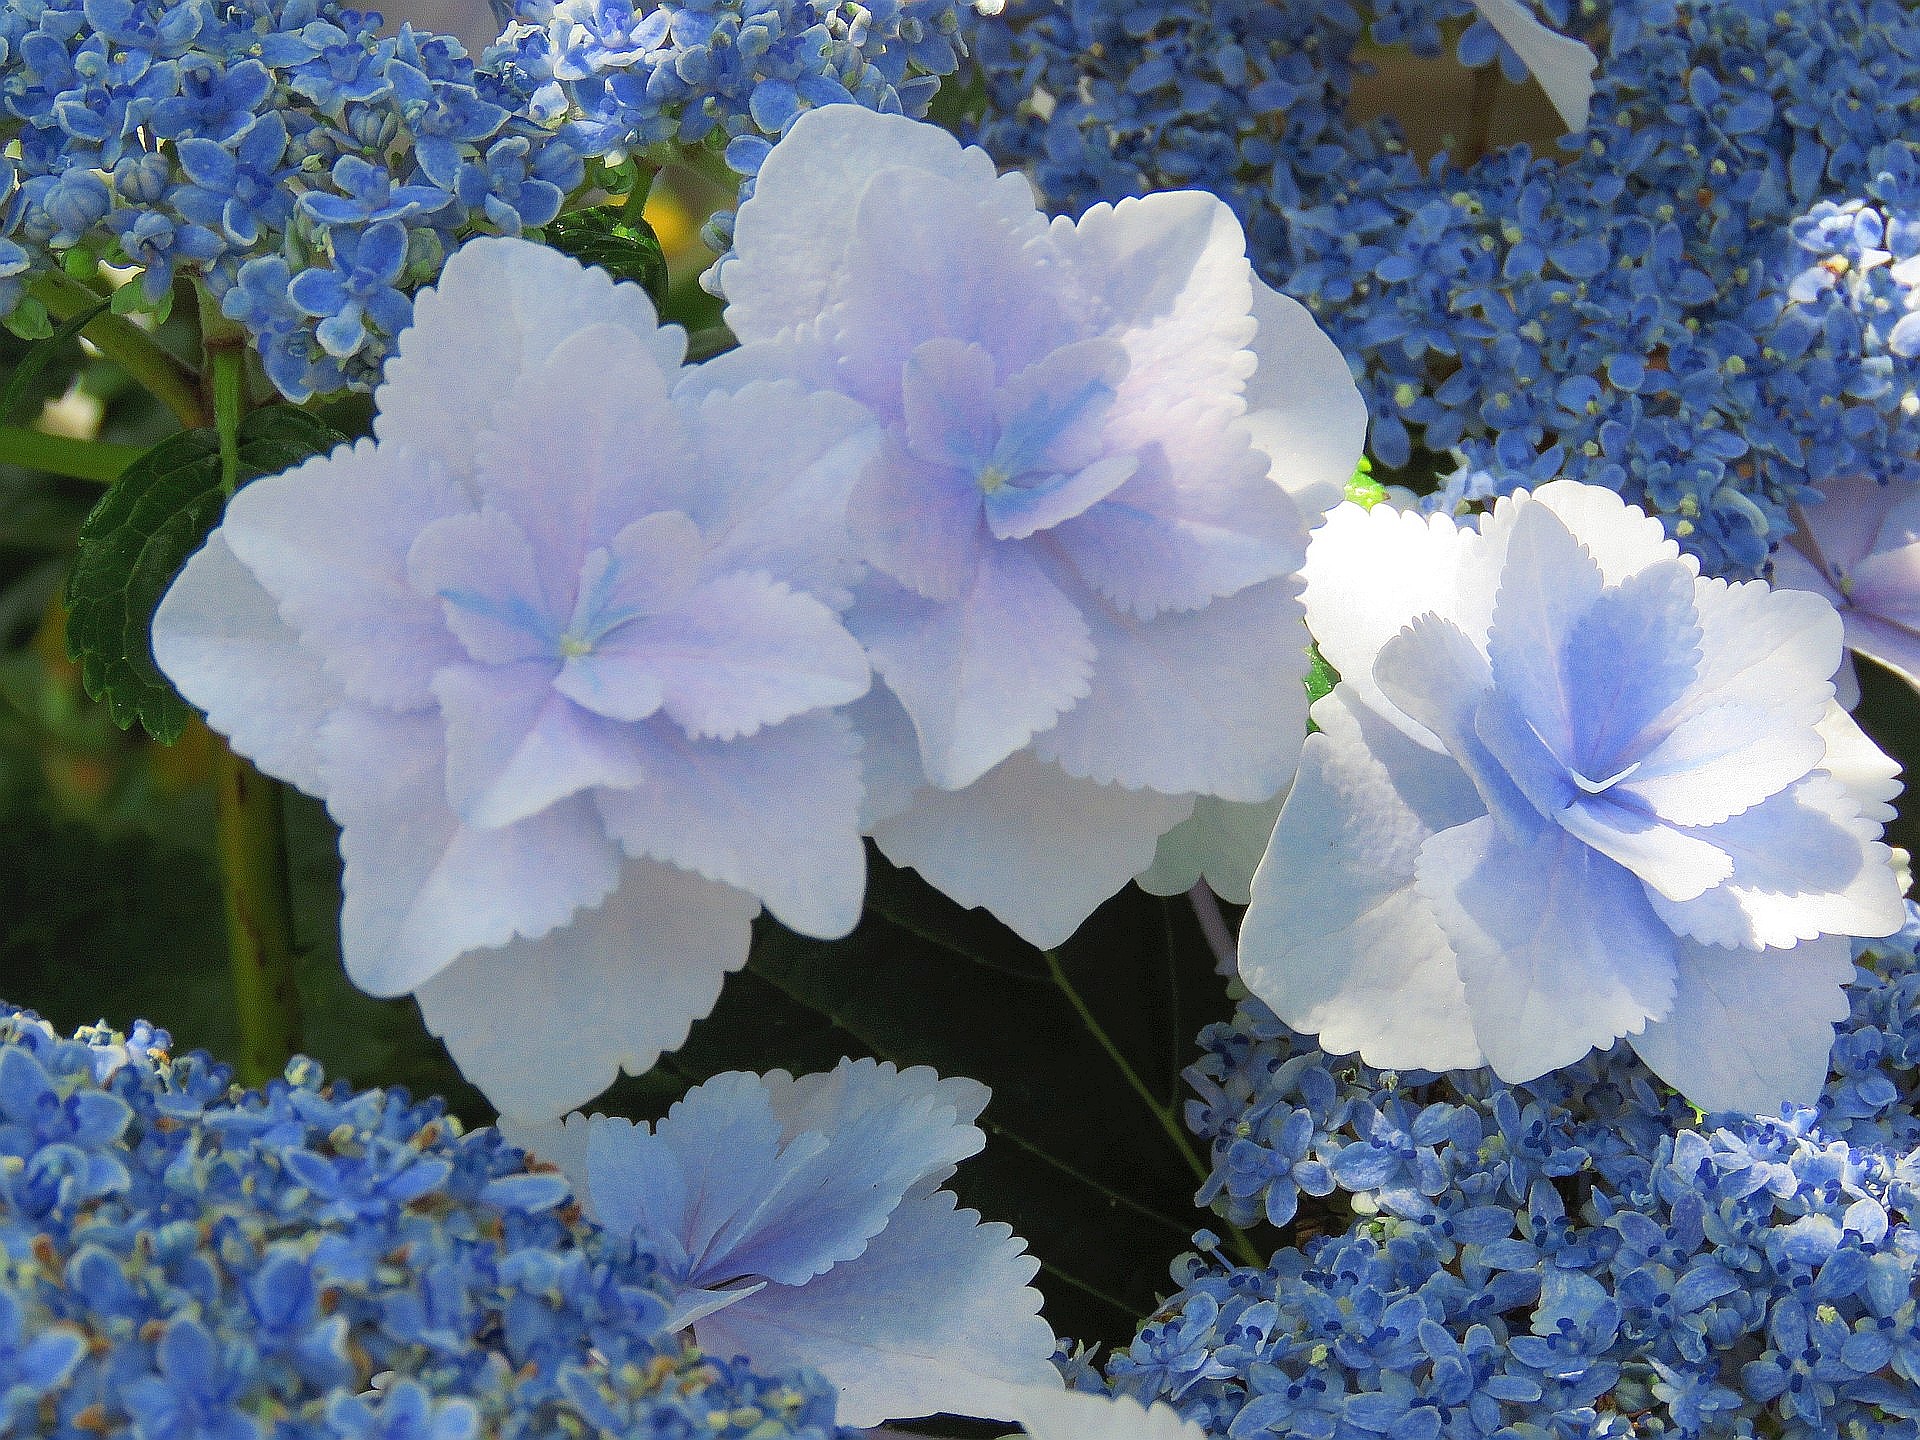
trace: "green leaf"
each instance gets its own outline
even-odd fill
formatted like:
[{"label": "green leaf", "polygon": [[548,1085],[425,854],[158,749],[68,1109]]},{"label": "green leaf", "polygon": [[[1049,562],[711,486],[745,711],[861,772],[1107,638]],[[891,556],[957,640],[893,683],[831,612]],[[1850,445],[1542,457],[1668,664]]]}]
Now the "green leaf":
[{"label": "green leaf", "polygon": [[644,219],[628,220],[611,207],[599,206],[563,214],[544,228],[545,243],[588,265],[605,269],[614,279],[639,283],[646,289],[658,312],[666,305],[670,283],[667,264],[658,237]]},{"label": "green leaf", "polygon": [[16,363],[4,391],[0,391],[0,424],[4,424],[13,416],[35,380],[52,358],[89,323],[107,310],[111,302],[104,300],[98,304],[76,314],[64,323],[45,340],[33,346],[24,358]]},{"label": "green leaf", "polygon": [[[82,665],[82,681],[89,696],[106,704],[115,723],[126,729],[137,721],[156,739],[169,744],[178,738],[192,713],[152,661],[148,635],[154,610],[183,565],[218,521],[223,507],[218,439],[210,429],[169,436],[130,465],[90,513],[81,528],[78,553],[66,587],[69,654]],[[240,473],[242,481],[284,470],[337,444],[342,437],[310,414],[281,405],[252,413],[242,422],[239,434]]]},{"label": "green leaf", "polygon": [[1310,642],[1309,649],[1310,668],[1305,681],[1310,705],[1331,692],[1340,679],[1339,673],[1324,657],[1316,644]]},{"label": "green leaf", "polygon": [[[654,1119],[691,1084],[728,1069],[818,1071],[848,1056],[870,1055],[980,1079],[994,1090],[982,1122],[989,1139],[984,1153],[964,1163],[952,1184],[966,1205],[1013,1226],[1044,1265],[1036,1280],[1055,1330],[1081,1339],[1123,1343],[1171,1286],[1167,1269],[1199,1228],[1220,1222],[1193,1207],[1196,1175],[1050,977],[1045,957],[982,912],[963,909],[871,851],[869,909],[858,931],[839,943],[810,942],[762,919],[748,968],[729,980],[716,1010],[650,1076],[625,1081],[596,1106]],[[1179,1072],[1197,1056],[1196,1033],[1232,1009],[1185,899],[1158,900],[1131,887],[1102,907],[1057,954],[1074,987],[1160,1105],[1178,1113],[1188,1094]]]}]

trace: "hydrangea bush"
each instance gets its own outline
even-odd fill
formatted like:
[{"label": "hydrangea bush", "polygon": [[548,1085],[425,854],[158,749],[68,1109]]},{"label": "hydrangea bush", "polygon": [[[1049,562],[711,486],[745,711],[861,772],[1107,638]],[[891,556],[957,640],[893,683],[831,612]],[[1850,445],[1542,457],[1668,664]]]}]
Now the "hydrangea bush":
[{"label": "hydrangea bush", "polygon": [[[1129,1],[538,0],[365,13],[324,0],[0,0],[0,317],[25,342],[0,411],[0,470],[0,618],[35,611],[7,589],[34,510],[100,482],[64,596],[77,681],[116,719],[203,756],[228,944],[237,1072],[127,1014],[67,1037],[29,1011],[0,1006],[0,1436],[349,1440],[815,1435],[970,1417],[1050,1440],[1595,1440],[1645,1436],[1920,1439],[1920,950],[1892,755],[1912,699],[1847,656],[1920,686],[1919,214],[1920,28],[1895,2]],[[451,1082],[464,1113],[299,1055],[301,1006],[317,1000]],[[1438,155],[1359,107],[1375,66],[1438,77],[1451,55],[1469,99]],[[76,336],[179,425],[99,435],[69,378]],[[116,953],[59,946],[48,884],[0,928],[108,1006]],[[1535,84],[1557,118],[1496,146],[1493,102]],[[12,656],[0,669],[0,754],[27,705]]]}]

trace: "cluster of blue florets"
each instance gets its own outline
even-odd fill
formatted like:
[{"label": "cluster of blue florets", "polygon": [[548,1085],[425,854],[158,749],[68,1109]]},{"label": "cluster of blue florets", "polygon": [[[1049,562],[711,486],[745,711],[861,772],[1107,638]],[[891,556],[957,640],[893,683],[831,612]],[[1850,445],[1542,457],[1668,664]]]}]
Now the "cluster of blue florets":
[{"label": "cluster of blue florets", "polygon": [[[518,0],[514,24],[489,56],[491,64],[514,77],[526,97],[526,113],[560,126],[563,137],[587,156],[614,156],[666,146],[715,145],[743,182],[742,199],[770,147],[806,109],[833,103],[856,103],[877,111],[923,117],[942,77],[953,73],[966,53],[954,0],[694,0],[651,4],[644,0]],[[731,244],[731,211],[710,221],[706,240],[718,252]]]},{"label": "cluster of blue florets", "polygon": [[515,110],[510,86],[477,68],[454,39],[411,32],[379,35],[379,16],[321,0],[48,0],[4,0],[0,13],[0,132],[15,136],[19,158],[0,161],[0,314],[14,309],[32,274],[95,257],[139,267],[146,301],[161,304],[177,275],[193,276],[251,336],[274,383],[291,399],[370,383],[411,314],[410,291],[433,276],[457,239],[475,230],[515,234],[550,222],[585,171],[579,151]]},{"label": "cluster of blue florets", "polygon": [[[1556,157],[1519,148],[1416,162],[1392,120],[1360,124],[1349,111],[1362,42],[1438,50],[1441,22],[1468,14],[1467,0],[1381,3],[1370,16],[1319,0],[1015,0],[1007,21],[980,20],[975,41],[989,86],[980,140],[1004,162],[1025,164],[1057,211],[1167,187],[1206,187],[1236,208],[1264,277],[1309,306],[1347,354],[1370,405],[1372,454],[1393,469],[1416,462],[1445,473],[1431,503],[1449,510],[1558,475],[1606,485],[1663,517],[1671,533],[1713,573],[1752,576],[1791,527],[1787,507],[1836,475],[1917,478],[1920,323],[1900,324],[1916,301],[1920,158],[1908,121],[1920,92],[1920,13],[1889,0],[1651,0],[1542,6],[1550,23],[1592,40],[1602,57],[1590,125]],[[1457,45],[1464,62],[1484,65],[1505,49],[1481,21]]]},{"label": "cluster of blue florets", "polygon": [[[1920,1437],[1920,911],[1899,937],[1863,945],[1826,1092],[1813,1107],[1785,1108],[1779,1117],[1700,1116],[1622,1046],[1524,1085],[1503,1085],[1485,1071],[1442,1076],[1388,1072],[1324,1054],[1250,999],[1231,1022],[1204,1031],[1186,1121],[1211,1148],[1212,1174],[1200,1198],[1239,1225],[1290,1224],[1295,1241],[1262,1270],[1232,1266],[1216,1252],[1186,1256],[1174,1271],[1180,1290],[1107,1365],[1104,1383],[1123,1393],[1167,1399],[1215,1433],[1239,1437],[1272,1431],[1321,1440],[1564,1440],[1635,1436]],[[1082,1359],[1079,1383],[1103,1383]]]},{"label": "cluster of blue florets", "polygon": [[672,1436],[674,1440],[826,1440],[834,1434],[833,1391],[813,1375],[770,1377],[702,1355],[668,1333],[652,1256],[585,1223],[558,1173],[535,1170],[491,1129],[464,1134],[437,1101],[415,1105],[405,1093],[324,1085],[317,1065],[299,1058],[265,1091],[245,1092],[204,1055],[170,1058],[165,1032],[86,1030],[66,1041],[30,1014],[0,1006],[0,1435],[65,1440],[122,1433],[151,1440],[468,1440],[472,1437]]}]

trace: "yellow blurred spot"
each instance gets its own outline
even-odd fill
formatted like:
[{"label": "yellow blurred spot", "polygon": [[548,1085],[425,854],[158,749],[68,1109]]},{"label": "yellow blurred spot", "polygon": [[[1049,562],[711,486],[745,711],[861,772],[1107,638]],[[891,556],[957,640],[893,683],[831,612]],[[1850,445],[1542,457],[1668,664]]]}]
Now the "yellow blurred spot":
[{"label": "yellow blurred spot", "polygon": [[676,194],[662,186],[656,186],[648,196],[643,215],[659,240],[663,251],[670,262],[682,255],[698,242],[699,224]]}]

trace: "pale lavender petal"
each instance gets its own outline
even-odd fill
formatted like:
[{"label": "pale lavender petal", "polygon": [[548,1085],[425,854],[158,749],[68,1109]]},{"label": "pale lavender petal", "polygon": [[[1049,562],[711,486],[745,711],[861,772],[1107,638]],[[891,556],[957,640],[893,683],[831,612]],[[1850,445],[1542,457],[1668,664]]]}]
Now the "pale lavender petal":
[{"label": "pale lavender petal", "polygon": [[1829,937],[1756,954],[1680,941],[1677,951],[1677,984],[1672,1010],[1630,1040],[1634,1050],[1654,1072],[1702,1110],[1774,1116],[1783,1104],[1812,1105],[1818,1100],[1828,1075],[1835,1025],[1849,1015],[1846,987],[1855,976],[1850,944],[1845,938]]},{"label": "pale lavender petal", "polygon": [[1362,453],[1368,420],[1367,408],[1343,355],[1304,307],[1254,277],[1252,312],[1260,327],[1250,346],[1259,364],[1246,383],[1247,424],[1255,446],[1269,458],[1269,479],[1287,491],[1309,526],[1317,525],[1332,508],[1341,503]]},{"label": "pale lavender petal", "polygon": [[842,1424],[861,1426],[944,1411],[975,1414],[975,1398],[993,1388],[987,1383],[1057,1384],[1049,1358],[1057,1341],[1039,1314],[1040,1295],[1028,1284],[1039,1265],[1005,1224],[982,1223],[976,1211],[957,1209],[953,1193],[941,1190],[904,1203],[858,1258],[844,1262],[801,1286],[771,1285],[698,1323],[694,1334],[703,1349],[720,1356],[746,1355],[762,1372],[810,1366],[839,1388],[838,1418]]},{"label": "pale lavender petal", "polygon": [[509,513],[528,537],[543,574],[576,578],[592,550],[611,547],[618,533],[634,520],[655,512],[687,509],[696,491],[696,460],[684,417],[667,395],[672,372],[664,371],[645,340],[616,323],[588,327],[559,344],[540,368],[519,380],[512,406],[501,406],[490,427],[467,441],[477,453],[477,482],[488,503]]},{"label": "pale lavender petal", "polygon": [[1852,650],[1885,667],[1915,689],[1920,691],[1920,635],[1913,630],[1855,609],[1842,611],[1845,642]]},{"label": "pale lavender petal", "polygon": [[1477,644],[1485,644],[1485,620],[1478,631],[1459,615],[1456,596],[1468,568],[1477,569],[1482,537],[1442,516],[1425,516],[1380,505],[1369,511],[1349,502],[1336,507],[1313,533],[1304,566],[1306,622],[1323,655],[1358,699],[1432,749],[1439,742],[1389,702],[1372,676],[1373,662],[1386,641],[1422,613],[1433,612],[1455,621]]},{"label": "pale lavender petal", "polygon": [[672,371],[684,355],[685,333],[679,326],[658,327],[653,307],[641,285],[614,283],[604,271],[587,267],[547,246],[505,237],[484,237],[466,242],[448,261],[433,286],[415,296],[413,324],[400,334],[396,356],[387,362],[374,430],[384,444],[403,444],[440,463],[454,477],[468,479],[480,454],[475,437],[491,428],[496,414],[526,404],[522,382],[544,365],[562,343],[577,332],[601,324],[616,325],[633,335],[648,353],[647,369]]},{"label": "pale lavender petal", "polygon": [[1108,424],[1118,390],[1129,370],[1129,355],[1122,344],[1105,337],[1067,343],[1006,380],[992,402],[998,436],[993,458],[1023,471],[1073,472],[1089,466],[1108,452]]},{"label": "pale lavender petal", "polygon": [[327,713],[344,699],[338,684],[326,675],[317,656],[302,647],[267,593],[231,552],[218,528],[174,580],[155,613],[151,641],[155,664],[235,750],[266,772],[316,797],[324,793],[314,738]]},{"label": "pale lavender petal", "polygon": [[787,328],[809,324],[825,310],[829,289],[841,272],[862,196],[873,178],[885,170],[908,169],[963,181],[974,202],[1000,216],[1025,209],[1038,221],[1031,188],[1021,176],[997,177],[993,160],[976,147],[963,148],[947,131],[897,115],[880,115],[859,106],[824,106],[804,113],[782,138],[756,174],[754,194],[739,208],[734,231],[734,257],[724,269],[728,325],[744,343],[770,339]]},{"label": "pale lavender petal", "polygon": [[1416,869],[1416,888],[1431,905],[1455,953],[1478,1046],[1500,1079],[1517,1084],[1566,1065],[1668,1013],[1675,989],[1674,937],[1649,906],[1641,884],[1629,872],[1568,834],[1549,831],[1519,844],[1507,838],[1490,816],[1433,836],[1421,849]]},{"label": "pale lavender petal", "polygon": [[1559,814],[1559,823],[1570,834],[1632,872],[1651,889],[1670,901],[1692,900],[1733,874],[1733,859],[1698,833],[1686,833],[1607,795],[1582,795]]},{"label": "pale lavender petal", "polygon": [[1090,602],[1084,610],[1097,654],[1089,693],[1034,742],[1035,752],[1075,776],[1174,793],[1199,792],[1239,801],[1263,802],[1283,787],[1292,776],[1305,734],[1307,645],[1296,581],[1290,577],[1249,588],[1195,611],[1170,612],[1142,622]]},{"label": "pale lavender petal", "polygon": [[1011,1411],[1006,1417],[1018,1421],[1034,1440],[1206,1440],[1206,1433],[1196,1421],[1186,1420],[1169,1403],[1159,1402],[1144,1406],[1137,1398],[1047,1387],[1036,1387],[994,1398]]},{"label": "pale lavender petal", "polygon": [[1829,705],[1818,729],[1827,749],[1820,767],[1843,785],[1865,820],[1885,825],[1896,819],[1892,802],[1902,792],[1899,763],[1880,749],[1837,701]]},{"label": "pale lavender petal", "polygon": [[[442,1037],[463,1072],[504,1115],[531,1121],[550,1119],[599,1095],[622,1072],[640,1075],[684,1041],[692,1023],[710,1013],[726,975],[745,964],[757,902],[739,890],[649,861],[627,861],[611,896],[540,938],[467,953],[415,991],[428,1028]],[[543,1157],[565,1166],[562,1157],[540,1150]]]},{"label": "pale lavender petal", "polygon": [[[928,1066],[916,1066],[901,1070],[891,1062],[849,1058],[834,1070],[791,1077],[781,1070],[763,1076],[784,1135],[789,1138],[809,1129],[828,1133],[862,1124],[903,1095],[932,1095],[940,1108],[952,1111],[952,1124],[971,1128],[992,1097],[989,1087],[964,1076],[941,1076]],[[960,1155],[951,1161],[941,1160],[923,1169],[905,1192],[909,1198],[938,1188],[955,1172]],[[973,1143],[956,1133],[954,1143]]]},{"label": "pale lavender petal", "polygon": [[1619,786],[1666,820],[1681,825],[1712,825],[1777,793],[1818,763],[1823,746],[1814,731],[1832,694],[1829,680],[1840,660],[1842,625],[1831,605],[1806,591],[1772,590],[1759,580],[1731,585],[1719,580],[1696,581],[1696,607],[1702,634],[1702,658],[1694,685],[1649,730],[1667,736],[1637,757],[1637,768]]},{"label": "pale lavender petal", "polygon": [[1564,673],[1561,659],[1575,630],[1600,600],[1604,582],[1599,566],[1574,533],[1547,507],[1535,504],[1522,507],[1510,530],[1487,647],[1493,678],[1507,704],[1522,713],[1554,754],[1569,765],[1575,761],[1574,714],[1586,698],[1573,687],[1583,677]]},{"label": "pale lavender petal", "polygon": [[342,828],[343,887],[342,952],[350,976],[360,988],[384,997],[414,990],[468,951],[544,935],[608,895],[619,881],[619,856],[589,802],[577,796],[503,830],[480,830],[463,824],[447,805],[441,721],[437,714],[393,715],[351,705],[333,713],[320,732],[318,746],[329,811]]},{"label": "pale lavender petal", "polygon": [[992,454],[999,434],[992,400],[999,380],[992,355],[979,344],[939,336],[917,346],[907,360],[901,380],[901,410],[907,454],[922,462],[977,474]]},{"label": "pale lavender petal", "polygon": [[1860,807],[1840,782],[1819,771],[1726,821],[1693,832],[1733,858],[1732,877],[1696,899],[1676,903],[1651,895],[1655,909],[1676,932],[1708,944],[1749,949],[1784,948],[1826,933],[1868,937],[1894,934],[1905,920],[1900,889],[1888,847],[1879,841],[1880,824],[1860,818]]},{"label": "pale lavender petal", "polygon": [[441,605],[446,625],[473,659],[491,665],[552,657],[569,596],[548,596],[536,557],[524,533],[510,517],[496,510],[447,516],[424,527],[407,552],[407,575],[415,590]]},{"label": "pale lavender petal", "polygon": [[1230,208],[1215,196],[1197,189],[1093,205],[1076,222],[1056,221],[1052,236],[1089,296],[1094,328],[1120,339],[1132,362],[1121,390],[1121,408],[1183,395],[1237,395],[1254,369],[1253,277],[1243,230]]},{"label": "pale lavender petal", "polygon": [[1139,463],[1134,455],[1117,455],[1098,460],[1075,472],[1055,473],[1036,483],[1005,484],[984,493],[984,511],[989,531],[999,540],[1021,540],[1075,518],[1116,492],[1136,471]]},{"label": "pale lavender petal", "polygon": [[1189,815],[1193,797],[1077,780],[1022,750],[959,790],[924,789],[905,810],[874,823],[871,834],[891,862],[915,869],[935,887],[961,905],[983,907],[1037,948],[1049,948],[1064,942],[1095,909],[1152,861],[1158,836]]},{"label": "pale lavender petal", "polygon": [[1315,1036],[1332,1055],[1358,1051],[1369,1063],[1385,1067],[1443,1070],[1485,1063],[1474,1038],[1464,990],[1448,939],[1415,883],[1415,864],[1428,837],[1473,819],[1484,810],[1472,785],[1452,760],[1418,745],[1341,685],[1313,707],[1319,733],[1308,737],[1295,782],[1251,887],[1251,902],[1240,929],[1240,974],[1250,991],[1292,1027]]},{"label": "pale lavender petal", "polygon": [[1252,446],[1250,430],[1228,411],[1187,407],[1166,413],[1137,453],[1138,469],[1104,500],[1052,529],[1048,536],[1094,589],[1126,611],[1146,619],[1166,609],[1189,610],[1262,581],[1297,573],[1306,554],[1306,525],[1287,493],[1267,479],[1268,458]]},{"label": "pale lavender petal", "polygon": [[895,696],[883,685],[875,685],[859,700],[842,711],[861,737],[863,792],[860,826],[863,833],[869,833],[878,821],[906,810],[919,790],[929,784],[919,757],[919,744],[909,717]]},{"label": "pale lavender petal", "polygon": [[1499,35],[1516,52],[1543,89],[1571,133],[1586,129],[1595,84],[1593,76],[1599,60],[1586,44],[1548,29],[1521,0],[1474,0],[1477,8]]},{"label": "pale lavender petal", "polygon": [[695,408],[683,401],[700,455],[701,486],[689,504],[708,541],[707,574],[758,569],[774,575],[839,609],[846,607],[860,567],[847,530],[848,496],[879,442],[880,432],[865,409],[842,395],[807,392],[791,379],[751,382],[734,391],[706,395]]},{"label": "pale lavender petal", "polygon": [[233,552],[275,598],[281,614],[354,698],[389,708],[420,709],[432,705],[430,678],[439,667],[462,657],[461,647],[447,630],[440,602],[417,592],[407,579],[406,554],[423,527],[470,507],[437,464],[401,449],[362,442],[243,487],[229,504],[221,530]]},{"label": "pale lavender petal", "polygon": [[651,857],[737,887],[757,897],[787,927],[816,938],[836,938],[849,932],[859,920],[864,896],[865,853],[857,831],[861,781],[857,739],[841,714],[810,714],[729,742],[691,740],[674,726],[657,722],[636,731],[635,745],[646,780],[634,789],[599,791],[596,798],[607,829],[630,855]]},{"label": "pale lavender petal", "polygon": [[[561,690],[589,706],[597,693],[654,686],[663,697],[662,711],[695,738],[732,740],[813,710],[848,703],[865,693],[871,680],[862,648],[822,602],[757,573],[720,576],[696,586],[671,610],[632,622],[612,632],[579,662],[580,680],[562,676]],[[639,714],[613,709],[614,718],[639,719]]]},{"label": "pale lavender petal", "polygon": [[947,604],[961,598],[974,582],[981,562],[992,543],[985,526],[984,495],[979,485],[952,468],[913,459],[889,434],[856,482],[848,501],[847,522],[859,558],[926,599]]},{"label": "pale lavender petal", "polygon": [[1002,543],[987,548],[969,589],[952,603],[937,604],[871,584],[848,618],[849,627],[867,647],[873,666],[913,719],[927,775],[935,784],[954,790],[969,784],[1025,744],[1088,693],[1095,652],[1086,619],[1020,543]]},{"label": "pale lavender petal", "polygon": [[705,559],[705,541],[693,518],[680,511],[662,511],[642,516],[621,528],[606,550],[589,552],[569,633],[580,635],[590,625],[604,630],[629,618],[655,614],[681,602],[696,582]]},{"label": "pale lavender petal", "polygon": [[[1821,486],[1823,501],[1803,507],[1798,513],[1800,524],[1792,540],[1826,576],[1850,571],[1880,546],[1883,524],[1907,496],[1907,487],[1883,483],[1870,477],[1855,477],[1824,481]],[[1776,564],[1790,553],[1784,549],[1775,556]]]},{"label": "pale lavender petal", "polygon": [[832,1072],[795,1079],[778,1070],[763,1079],[788,1144],[806,1134],[825,1135],[828,1144],[769,1181],[756,1204],[741,1209],[714,1235],[704,1267],[708,1273],[763,1276],[783,1285],[798,1285],[862,1253],[906,1197],[933,1176],[950,1176],[960,1161],[982,1150],[985,1134],[961,1118],[937,1075],[925,1066],[905,1071],[871,1060],[846,1059]]},{"label": "pale lavender petal", "polygon": [[1016,173],[983,190],[977,180],[902,168],[881,171],[869,181],[859,201],[849,248],[820,316],[840,355],[836,386],[889,416],[901,415],[903,379],[911,358],[925,341],[939,337],[980,344],[992,357],[1003,381],[1081,335],[1031,193]]},{"label": "pale lavender petal", "polygon": [[1268,847],[1286,796],[1282,794],[1268,801],[1253,803],[1224,801],[1208,795],[1197,797],[1192,816],[1160,837],[1152,865],[1134,878],[1142,890],[1155,895],[1181,895],[1203,880],[1218,898],[1242,907],[1250,903],[1252,877]]},{"label": "pale lavender petal", "polygon": [[1680,701],[1694,682],[1701,663],[1701,632],[1696,613],[1696,578],[1690,568],[1676,561],[1655,563],[1607,589],[1571,631],[1561,658],[1565,689],[1572,698],[1570,763],[1583,780],[1597,784],[1640,758],[1658,733],[1649,734],[1655,720]]},{"label": "pale lavender petal", "polygon": [[534,662],[508,666],[449,665],[434,680],[446,725],[446,800],[467,825],[489,831],[524,820],[569,797],[597,787],[628,788],[648,777],[641,746],[630,728],[583,709],[553,688],[554,665]]},{"label": "pale lavender petal", "polygon": [[1831,582],[1829,575],[1798,549],[1790,545],[1776,550],[1771,561],[1771,581],[1778,588],[1805,590],[1821,595],[1837,608],[1844,609],[1847,602]]},{"label": "pale lavender petal", "polygon": [[[1618,585],[1632,575],[1660,561],[1676,559],[1694,569],[1698,561],[1682,554],[1660,520],[1627,503],[1618,493],[1606,487],[1559,479],[1533,490],[1530,502],[1550,509],[1579,539],[1600,569],[1606,585]],[[1492,513],[1481,517],[1481,530],[1489,557],[1502,557],[1514,522],[1529,504],[1525,491],[1497,502]]]}]

